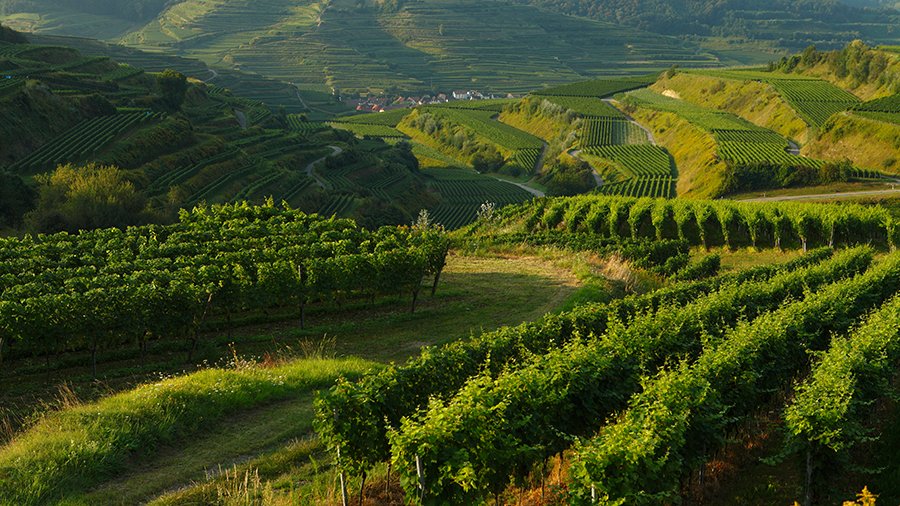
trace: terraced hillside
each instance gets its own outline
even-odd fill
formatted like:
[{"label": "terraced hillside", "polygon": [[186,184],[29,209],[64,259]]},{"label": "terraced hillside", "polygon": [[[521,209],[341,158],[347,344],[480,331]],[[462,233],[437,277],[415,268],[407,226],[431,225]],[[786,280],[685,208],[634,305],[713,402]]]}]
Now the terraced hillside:
[{"label": "terraced hillside", "polygon": [[[169,220],[181,208],[203,203],[222,203],[243,200],[259,203],[270,197],[306,211],[357,217],[370,227],[384,223],[408,223],[421,210],[440,202],[440,196],[429,189],[409,148],[394,147],[379,141],[363,141],[316,123],[300,123],[261,102],[239,97],[226,88],[185,80],[184,76],[174,75],[184,86],[178,98],[162,93],[162,75],[153,74],[103,57],[84,56],[69,47],[0,42],[0,54],[8,68],[0,95],[5,120],[0,125],[0,165],[7,176],[23,182],[42,193],[40,202],[26,202],[7,222],[18,225],[30,207],[47,205],[45,187],[54,181],[46,176],[62,166],[82,167],[97,164],[119,167],[145,208],[140,220]],[[47,209],[32,223],[38,230],[74,227]]]},{"label": "terraced hillside", "polygon": [[[298,3],[287,0],[217,0],[211,1],[185,0],[160,11],[156,18],[135,29],[135,22],[118,23],[119,35],[112,36],[105,30],[106,39],[121,41],[127,45],[180,56],[195,57],[213,66],[247,71],[299,86],[311,92],[346,93],[365,91],[479,89],[483,91],[525,92],[551,84],[565,83],[596,75],[642,73],[676,64],[698,66],[717,65],[715,57],[677,39],[623,27],[611,23],[567,16],[529,6],[498,2],[432,0],[401,2],[394,8],[374,3],[339,0]],[[55,9],[52,3],[40,1],[27,7],[13,6],[9,9],[27,11],[1,18],[8,23],[48,33],[93,36],[78,26],[42,25],[38,16]],[[28,24],[24,18],[37,20]]]}]

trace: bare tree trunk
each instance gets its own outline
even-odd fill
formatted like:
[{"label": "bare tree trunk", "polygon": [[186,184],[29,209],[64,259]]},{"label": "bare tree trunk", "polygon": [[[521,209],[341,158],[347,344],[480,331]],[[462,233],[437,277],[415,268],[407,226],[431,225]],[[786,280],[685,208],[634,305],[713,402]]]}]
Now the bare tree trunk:
[{"label": "bare tree trunk", "polygon": [[0,337],[0,366],[2,366],[3,360],[3,351],[5,342],[3,337]]},{"label": "bare tree trunk", "polygon": [[434,297],[440,278],[442,271],[438,271],[435,275],[433,283],[431,289],[431,296]]},{"label": "bare tree trunk", "polygon": [[812,456],[812,452],[811,448],[808,448],[806,458],[806,487],[804,501],[804,506],[812,506],[812,481],[813,475]]},{"label": "bare tree trunk", "polygon": [[96,380],[97,374],[97,362],[96,358],[97,350],[97,343],[95,338],[91,348],[92,372],[92,378]]},{"label": "bare tree trunk", "polygon": [[363,502],[364,494],[364,489],[367,476],[368,475],[364,472],[362,473],[361,482],[361,487],[359,493],[359,498],[358,505],[362,506]]}]

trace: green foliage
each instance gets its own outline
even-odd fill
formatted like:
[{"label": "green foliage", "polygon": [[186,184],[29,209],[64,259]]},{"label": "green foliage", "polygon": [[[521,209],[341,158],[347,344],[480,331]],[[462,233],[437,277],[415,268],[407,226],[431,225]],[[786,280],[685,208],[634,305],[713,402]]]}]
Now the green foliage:
[{"label": "green foliage", "polygon": [[134,454],[200,431],[204,426],[237,411],[326,386],[339,377],[356,377],[369,370],[373,364],[357,359],[305,359],[275,368],[249,367],[225,370],[211,369],[143,385],[133,390],[90,403],[49,414],[10,444],[0,448],[0,503],[29,505],[48,503],[66,495],[85,490],[119,471]]},{"label": "green foliage", "polygon": [[[871,431],[872,425],[873,403],[894,393],[891,384],[895,364],[900,353],[900,329],[897,319],[900,314],[900,297],[896,297],[870,316],[860,327],[847,336],[833,339],[827,352],[820,356],[808,378],[798,385],[795,397],[785,410],[785,423],[790,439],[787,444],[789,449],[810,449],[821,459],[826,457],[820,451],[836,454],[846,461],[851,458],[851,449],[878,436]],[[836,470],[832,469],[818,473],[825,479]]]},{"label": "green foliage", "polygon": [[[655,200],[657,206],[673,205],[679,229],[679,236],[692,244],[710,247],[723,244],[738,248],[744,240],[755,247],[794,247],[805,242],[807,246],[872,244],[886,249],[900,246],[894,237],[895,221],[885,209],[855,205],[831,205],[788,203],[747,203],[723,201],[678,201],[671,203],[665,200]],[[537,210],[537,205],[543,209],[542,218],[532,222],[527,231],[556,228],[569,206],[580,206],[586,201],[591,203],[592,209],[585,214],[584,220],[588,221],[599,213],[609,216],[610,227],[603,231],[613,236],[632,237],[632,230],[628,221],[630,207],[641,200],[621,197],[581,196],[571,198],[540,201],[509,209],[506,216],[523,216]],[[567,227],[572,230],[587,231],[578,222]],[[551,219],[550,210],[558,208],[558,218]],[[662,238],[664,230],[657,228],[657,236]],[[661,226],[667,220],[656,220]]]},{"label": "green foliage", "polygon": [[[328,219],[272,205],[254,207],[244,203],[183,211],[178,224],[89,231],[71,235],[65,233],[4,240],[0,246],[4,262],[0,277],[0,335],[12,340],[19,355],[89,349],[94,356],[98,347],[114,347],[151,337],[160,338],[189,338],[193,347],[197,343],[199,327],[210,313],[219,313],[229,320],[232,313],[298,305],[302,313],[308,304],[399,293],[412,294],[413,309],[425,275],[439,278],[449,245],[441,229],[384,227],[373,232],[359,228],[350,220]],[[126,186],[111,168],[79,170],[67,191],[77,196],[86,191],[90,199],[110,185],[119,192]],[[71,167],[57,177],[71,176]]]},{"label": "green foliage", "polygon": [[39,184],[37,206],[25,218],[29,229],[35,232],[75,232],[85,229],[112,227],[122,227],[138,224],[147,218],[143,216],[145,200],[126,177],[125,173],[115,166],[102,166],[90,164],[81,168],[70,164],[58,167],[53,173],[38,177]]},{"label": "green foliage", "polygon": [[[587,97],[602,98],[610,96],[626,91],[647,86],[653,83],[656,79],[655,75],[641,78],[611,78],[573,83],[545,89],[534,92],[537,95],[557,96],[566,97]],[[574,103],[570,101],[563,103]],[[584,102],[577,102],[580,104]]]},{"label": "green foliage", "polygon": [[174,111],[180,109],[187,93],[188,85],[186,75],[171,69],[167,69],[157,75],[156,84],[163,101],[170,110]]},{"label": "green foliage", "polygon": [[572,472],[580,497],[587,497],[592,487],[607,502],[646,503],[675,498],[681,478],[706,460],[724,441],[727,434],[743,423],[782,386],[807,365],[807,350],[819,348],[826,344],[832,333],[846,331],[854,321],[895,294],[900,280],[900,256],[893,255],[862,275],[812,293],[803,300],[739,325],[720,339],[713,339],[693,363],[687,362],[644,381],[642,392],[632,397],[622,415],[601,430],[598,436],[575,444]]},{"label": "green foliage", "polygon": [[653,371],[669,358],[697,356],[743,317],[752,317],[778,307],[782,301],[802,294],[807,288],[820,286],[864,271],[873,257],[867,249],[843,254],[823,265],[783,275],[768,281],[726,287],[683,306],[663,306],[654,314],[642,314],[610,324],[604,334],[577,339],[493,377],[486,374],[472,379],[447,401],[433,400],[421,415],[401,420],[400,426],[390,433],[392,460],[408,493],[413,493],[418,483],[415,468],[416,457],[421,464],[426,504],[473,503],[505,488],[513,477],[524,477],[536,464],[568,447],[573,436],[590,436],[602,422],[639,390],[639,374]]},{"label": "green foliage", "polygon": [[[483,334],[472,339],[426,350],[419,356],[401,365],[392,366],[377,374],[371,375],[358,382],[341,381],[317,400],[317,430],[331,448],[341,447],[341,464],[344,469],[359,474],[390,457],[387,432],[390,427],[399,427],[402,418],[413,415],[428,404],[431,397],[445,398],[460,389],[468,379],[487,369],[496,375],[533,355],[544,354],[581,336],[600,335],[617,319],[626,321],[640,314],[652,313],[665,306],[678,307],[731,283],[767,280],[778,273],[791,271],[820,262],[832,254],[827,250],[818,250],[785,265],[764,266],[699,282],[682,283],[644,295],[631,296],[609,304],[589,304],[559,315],[548,315],[539,321]],[[510,239],[514,244],[524,238],[538,239],[533,233]]]},{"label": "green foliage", "polygon": [[544,169],[538,180],[546,186],[550,195],[575,195],[584,193],[596,187],[591,166],[584,161],[573,159],[555,160],[545,165]]},{"label": "green foliage", "polygon": [[0,226],[11,227],[18,227],[22,222],[22,216],[33,208],[36,198],[36,192],[22,180],[20,176],[4,172],[0,172]]}]

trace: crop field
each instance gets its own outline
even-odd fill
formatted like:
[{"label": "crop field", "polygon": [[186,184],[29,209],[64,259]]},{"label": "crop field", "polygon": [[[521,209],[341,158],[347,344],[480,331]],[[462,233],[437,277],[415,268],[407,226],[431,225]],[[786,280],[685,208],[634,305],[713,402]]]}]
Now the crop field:
[{"label": "crop field", "polygon": [[646,144],[642,145],[619,145],[594,147],[584,150],[589,154],[614,161],[622,166],[627,175],[638,178],[673,178],[677,176],[672,160],[668,152],[657,146]]},{"label": "crop field", "polygon": [[677,180],[672,178],[634,178],[620,182],[602,185],[597,191],[602,194],[607,195],[634,197],[674,198],[676,194],[676,186]]},{"label": "crop field", "polygon": [[861,102],[857,97],[825,81],[816,81],[785,79],[771,79],[766,81],[773,85],[811,126],[818,127],[824,124],[832,115],[852,108]]},{"label": "crop field", "polygon": [[413,110],[409,109],[394,109],[378,113],[370,113],[351,116],[347,116],[339,118],[339,122],[346,123],[380,125],[392,127],[396,127],[404,117],[408,115]]},{"label": "crop field", "polygon": [[[787,152],[789,145],[787,140],[773,131],[762,128],[734,115],[709,109],[683,101],[664,96],[648,90],[639,90],[628,94],[642,106],[674,113],[700,128],[709,131],[714,137],[718,146],[717,153],[720,158],[738,163],[754,163],[758,162],[817,168],[822,166],[825,162],[819,160],[791,154]],[[811,83],[815,86],[820,82],[800,79],[785,80],[800,83]],[[854,168],[855,177],[869,177],[861,175],[869,172]]]},{"label": "crop field", "polygon": [[289,129],[304,134],[313,133],[326,127],[325,123],[307,121],[301,118],[301,116],[297,114],[292,114],[287,116]]},{"label": "crop field", "polygon": [[495,112],[489,111],[455,109],[428,107],[426,111],[437,115],[453,123],[467,127],[486,139],[502,147],[512,151],[520,149],[539,149],[543,147],[543,142],[538,138],[527,133],[493,119]]},{"label": "crop field", "polygon": [[527,5],[477,2],[471,0],[404,3],[394,12],[347,0],[298,4],[289,0],[232,0],[186,0],[165,11],[159,19],[123,37],[126,45],[157,51],[179,51],[211,64],[228,61],[241,70],[297,85],[303,92],[331,93],[333,88],[349,93],[400,90],[419,92],[429,90],[478,89],[484,92],[523,93],[548,84],[561,84],[600,75],[642,74],[672,65],[716,66],[715,57],[691,45],[669,38],[610,23],[566,16]]},{"label": "crop field", "polygon": [[561,106],[571,110],[586,118],[624,118],[624,115],[619,111],[599,98],[592,97],[547,95],[542,97],[550,102]]},{"label": "crop field", "polygon": [[576,97],[586,97],[603,98],[627,91],[648,86],[656,80],[655,74],[641,78],[633,77],[600,79],[569,84],[548,88],[533,92],[537,95]]},{"label": "crop field", "polygon": [[395,138],[406,138],[406,135],[391,126],[372,124],[361,123],[329,122],[328,125],[334,128],[350,131],[356,135],[364,137]]},{"label": "crop field", "polygon": [[584,121],[581,130],[579,143],[582,148],[597,146],[602,146],[632,144],[645,144],[649,143],[647,132],[634,123],[623,118],[604,118],[600,119],[589,119]]},{"label": "crop field", "polygon": [[486,202],[494,203],[496,210],[505,205],[523,202],[533,198],[532,194],[512,184],[481,175],[470,170],[460,169],[432,169],[425,172],[435,179],[429,184],[441,194],[442,203],[429,211],[434,221],[443,225],[449,229],[459,228],[475,220],[480,206]]},{"label": "crop field", "polygon": [[853,108],[853,112],[862,116],[877,120],[900,124],[900,93],[894,95],[869,101],[860,104]]},{"label": "crop field", "polygon": [[858,97],[824,80],[807,76],[762,71],[746,70],[699,70],[694,72],[705,75],[730,79],[758,81],[772,85],[810,126],[818,128],[823,125],[828,118],[837,113],[853,108],[861,102]]},{"label": "crop field", "polygon": [[63,163],[77,161],[85,157],[96,153],[116,138],[136,125],[162,118],[161,114],[147,111],[98,117],[90,120],[83,121],[22,160],[9,167],[10,170],[20,172],[34,172],[50,168]]},{"label": "crop field", "polygon": [[464,109],[500,112],[507,106],[518,102],[518,99],[486,99],[482,100],[454,100],[443,103],[429,105],[429,107],[439,107],[457,109]]},{"label": "crop field", "polygon": [[151,194],[165,191],[169,188],[183,183],[190,179],[206,167],[227,161],[238,156],[238,149],[230,149],[221,153],[182,167],[175,168],[167,173],[157,176],[148,188],[148,190]]},{"label": "crop field", "polygon": [[742,164],[761,162],[817,168],[824,164],[823,161],[790,154],[785,151],[783,147],[777,144],[722,141],[718,143],[717,153],[720,158]]},{"label": "crop field", "polygon": [[514,158],[517,163],[529,173],[533,173],[537,167],[538,162],[541,155],[541,149],[535,148],[526,148],[522,149],[516,150]]}]

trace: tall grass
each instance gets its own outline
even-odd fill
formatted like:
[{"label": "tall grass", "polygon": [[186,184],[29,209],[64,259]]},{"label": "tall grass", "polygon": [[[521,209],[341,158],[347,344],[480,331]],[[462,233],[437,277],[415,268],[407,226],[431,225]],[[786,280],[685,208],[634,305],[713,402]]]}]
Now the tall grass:
[{"label": "tall grass", "polygon": [[64,495],[82,491],[110,476],[131,455],[152,454],[157,444],[192,434],[205,425],[236,411],[329,385],[339,376],[360,376],[374,365],[361,359],[340,359],[308,358],[269,368],[246,366],[228,370],[210,369],[141,386],[133,390],[92,403],[80,405],[49,414],[29,430],[0,448],[0,504],[36,504],[49,502]]}]

